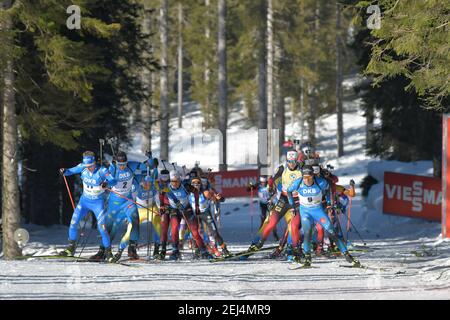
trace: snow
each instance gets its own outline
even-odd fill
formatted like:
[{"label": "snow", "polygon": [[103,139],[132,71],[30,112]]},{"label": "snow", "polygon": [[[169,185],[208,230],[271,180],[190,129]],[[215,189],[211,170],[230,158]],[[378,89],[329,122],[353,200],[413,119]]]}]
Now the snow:
[{"label": "snow", "polygon": [[[313,257],[313,269],[288,270],[289,263],[281,260],[262,259],[265,254],[259,253],[245,261],[232,261],[216,263],[205,261],[192,261],[191,249],[183,249],[183,260],[178,262],[135,262],[132,267],[109,264],[81,263],[57,260],[44,260],[0,261],[0,299],[194,299],[198,300],[223,299],[241,300],[246,299],[450,299],[450,241],[440,238],[440,224],[382,214],[380,204],[382,193],[381,184],[384,170],[427,175],[431,173],[431,163],[425,162],[408,164],[382,161],[368,157],[364,154],[365,132],[365,118],[355,105],[361,102],[353,101],[351,106],[347,104],[344,116],[345,132],[345,156],[338,159],[336,155],[336,115],[322,117],[318,122],[318,150],[324,162],[333,165],[341,183],[345,185],[353,178],[358,185],[369,172],[381,183],[373,186],[367,199],[362,198],[359,186],[351,208],[351,219],[370,250],[353,254],[364,264],[372,269],[355,269],[338,267],[346,263],[343,258],[331,259]],[[197,138],[209,138],[202,133],[200,112],[195,104],[186,104],[187,113],[183,121],[185,129],[175,129],[177,119],[171,119],[170,162],[192,167],[198,159],[202,168],[218,169],[218,141],[190,144]],[[230,198],[223,204],[221,233],[231,252],[247,249],[258,226],[258,204],[250,202],[250,198]],[[254,161],[257,150],[257,134],[255,128],[243,129],[243,112],[235,106],[230,115],[228,154],[231,169],[256,167]],[[44,227],[28,225],[23,227],[30,232],[30,240],[23,253],[41,255],[53,254],[66,245],[67,226]],[[82,256],[87,257],[94,253],[99,243],[97,230],[91,231],[88,224],[83,239],[90,236]],[[140,159],[144,156],[139,150],[141,135],[134,136],[132,158]],[[357,247],[364,243],[353,229],[349,234],[350,241]],[[146,225],[141,226],[141,244],[145,244]],[[297,129],[287,125],[286,135],[298,134]],[[145,246],[138,253],[145,258],[147,250]],[[276,244],[270,236],[266,246]],[[160,146],[155,136],[151,145]],[[152,153],[158,157],[157,146]],[[242,152],[247,155],[243,164]],[[117,239],[114,243],[114,251],[117,250]],[[344,218],[342,225],[347,226]]]}]

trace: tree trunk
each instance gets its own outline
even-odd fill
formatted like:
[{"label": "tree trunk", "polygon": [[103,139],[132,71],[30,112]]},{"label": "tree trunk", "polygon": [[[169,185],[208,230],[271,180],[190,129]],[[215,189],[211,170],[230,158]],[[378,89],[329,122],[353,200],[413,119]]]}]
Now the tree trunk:
[{"label": "tree trunk", "polygon": [[182,34],[183,30],[183,6],[180,1],[178,4],[178,17],[179,23],[178,38],[178,127],[182,129],[182,124],[183,102],[183,38]]},{"label": "tree trunk", "polygon": [[[267,44],[266,29],[262,28],[260,30],[259,48],[258,81],[258,130],[267,130],[268,113],[267,112],[267,97],[266,93],[267,85]],[[265,161],[261,161],[261,157],[264,157],[263,153],[267,153],[267,145],[264,147],[263,143],[267,143],[267,136],[263,137],[258,133],[258,139],[261,138],[265,141],[258,141],[258,168],[261,169],[261,167],[268,163]],[[262,14],[264,20],[267,15],[267,11],[266,0],[262,1],[261,0],[262,8],[261,7]]]},{"label": "tree trunk", "polygon": [[343,74],[342,61],[342,54],[341,31],[341,9],[337,0],[336,3],[336,102],[337,124],[337,135],[338,157],[344,156],[344,145],[343,118],[342,83]]},{"label": "tree trunk", "polygon": [[161,51],[161,55],[160,92],[160,128],[161,126],[160,135],[160,158],[164,160],[169,160],[169,111],[168,82],[168,0],[161,0],[160,17],[160,29]]},{"label": "tree trunk", "polygon": [[[10,56],[6,62],[6,67],[3,74],[3,79],[4,83],[3,88],[3,151],[2,163],[3,167],[2,172],[2,205],[3,251],[5,259],[13,259],[21,255],[21,250],[14,239],[14,233],[20,226],[19,188],[18,187],[18,141],[16,112],[15,103],[13,61]],[[6,17],[0,28],[8,32],[12,27],[12,23],[10,19]],[[10,0],[3,3],[8,8],[12,5]],[[10,38],[7,45],[13,45]]]},{"label": "tree trunk", "polygon": [[[277,138],[278,140],[278,156],[276,156],[274,160],[279,160],[279,155],[281,151],[285,136],[285,102],[282,90],[280,83],[280,76],[279,72],[276,73],[275,82],[275,128],[279,130]],[[275,63],[279,64],[281,60],[281,56],[282,52],[279,45],[275,45]]]},{"label": "tree trunk", "polygon": [[273,172],[273,152],[272,148],[273,144],[272,136],[273,122],[273,112],[274,114],[273,105],[273,41],[273,11],[272,0],[267,0],[268,7],[267,10],[267,107],[268,119],[267,123],[268,133],[268,143],[269,165],[270,172]]},{"label": "tree trunk", "polygon": [[[308,103],[309,110],[308,115],[308,139],[315,148],[316,141],[316,125],[315,123],[319,106],[319,89],[320,83],[314,83],[310,92],[308,89],[308,93],[310,96]],[[317,0],[315,11],[314,34],[314,43],[316,47],[318,43],[320,24],[320,12],[319,3]],[[313,66],[314,72],[318,75],[318,61],[315,59]]]},{"label": "tree trunk", "polygon": [[227,171],[227,122],[228,118],[227,103],[227,59],[226,55],[227,51],[226,44],[226,15],[227,7],[226,0],[219,0],[218,3],[219,19],[218,42],[218,52],[219,68],[218,72],[219,90],[219,129],[222,135],[220,150],[219,151],[222,156],[219,165],[219,171]]},{"label": "tree trunk", "polygon": [[[145,87],[150,93],[147,99],[142,102],[141,111],[141,116],[143,124],[141,150],[142,152],[151,151],[152,125],[152,102],[154,90],[154,71],[144,68],[142,74],[144,78]],[[151,34],[151,25],[152,17],[150,8],[145,8],[143,23],[143,32],[146,36]],[[150,50],[153,54],[153,46],[150,40],[146,45],[150,47]],[[146,58],[150,58],[147,54]]]},{"label": "tree trunk", "polygon": [[[209,128],[211,124],[210,113],[210,100],[211,102],[210,95],[209,85],[210,81],[210,72],[211,74],[208,57],[205,58],[204,67],[204,80],[206,93],[205,102],[205,106],[204,110],[208,110],[208,112],[204,113],[204,118],[206,125],[204,126]],[[209,13],[210,0],[205,0],[206,13],[205,34],[205,38],[208,43],[210,38]]]}]

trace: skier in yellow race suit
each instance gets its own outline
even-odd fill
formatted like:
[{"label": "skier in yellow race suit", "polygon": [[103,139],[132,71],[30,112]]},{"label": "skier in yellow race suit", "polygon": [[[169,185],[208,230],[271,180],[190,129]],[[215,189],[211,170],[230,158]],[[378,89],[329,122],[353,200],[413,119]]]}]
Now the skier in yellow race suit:
[{"label": "skier in yellow race suit", "polygon": [[[292,150],[287,152],[286,163],[278,168],[274,176],[269,179],[269,185],[272,189],[277,181],[281,180],[281,191],[277,201],[266,220],[267,220],[260,229],[260,236],[258,236],[259,239],[256,243],[254,240],[248,250],[251,251],[257,251],[263,247],[264,243],[281,218],[284,216],[289,227],[289,222],[292,217],[292,208],[288,201],[286,190],[294,180],[302,177],[301,168],[302,164],[298,162],[298,151]],[[299,230],[290,230],[290,232],[299,233]]]}]

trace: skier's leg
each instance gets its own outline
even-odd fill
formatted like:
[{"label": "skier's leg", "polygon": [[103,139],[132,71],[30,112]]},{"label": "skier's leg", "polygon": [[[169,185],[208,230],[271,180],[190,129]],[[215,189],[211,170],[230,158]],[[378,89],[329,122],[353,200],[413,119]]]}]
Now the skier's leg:
[{"label": "skier's leg", "polygon": [[320,208],[313,211],[314,219],[321,224],[327,233],[330,240],[334,241],[337,245],[339,249],[345,257],[346,261],[351,263],[355,266],[360,266],[360,262],[356,259],[351,256],[348,252],[348,250],[343,240],[337,236],[337,234],[334,229],[330,219],[323,208]]},{"label": "skier's leg", "polygon": [[303,245],[302,243],[304,255],[312,253],[311,252],[311,242],[313,223],[311,216],[310,216],[308,211],[304,210],[301,214],[301,226],[303,233]]},{"label": "skier's leg", "polygon": [[178,210],[172,210],[170,217],[171,230],[172,246],[173,249],[171,254],[170,257],[171,260],[175,260],[179,259],[180,256],[179,251],[179,232],[180,218],[181,218],[179,213]]},{"label": "skier's leg", "polygon": [[178,250],[179,232],[180,219],[179,215],[178,210],[174,209],[171,209],[170,214],[171,234],[171,239],[173,247],[174,250]]},{"label": "skier's leg", "polygon": [[206,248],[198,229],[199,227],[198,223],[197,218],[191,209],[187,209],[184,214],[184,215],[187,220],[188,225],[197,246],[204,255],[205,251],[207,254]]},{"label": "skier's leg", "polygon": [[267,209],[267,204],[260,203],[260,213],[261,211],[260,217],[261,221],[260,228],[263,226],[264,222],[266,219],[268,208]]},{"label": "skier's leg", "polygon": [[68,239],[70,242],[75,241],[76,243],[78,236],[78,227],[81,220],[85,217],[89,210],[84,206],[83,201],[84,200],[80,200],[80,201],[76,207],[72,216],[71,222],[69,228],[69,239]]},{"label": "skier's leg", "polygon": [[105,248],[105,255],[107,250],[109,256],[111,249],[111,245],[109,233],[107,231],[105,223],[106,221],[106,211],[103,200],[99,200],[91,206],[90,210],[93,211],[96,217],[97,221],[97,227],[102,239],[102,244]]},{"label": "skier's leg", "polygon": [[317,241],[316,254],[321,254],[323,248],[324,238],[324,230],[320,223],[316,223],[317,237]]}]

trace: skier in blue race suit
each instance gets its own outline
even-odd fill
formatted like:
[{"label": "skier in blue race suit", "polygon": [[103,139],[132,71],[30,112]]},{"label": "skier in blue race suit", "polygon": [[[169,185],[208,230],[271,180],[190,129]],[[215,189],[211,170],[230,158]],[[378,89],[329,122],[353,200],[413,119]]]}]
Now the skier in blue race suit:
[{"label": "skier in blue race suit", "polygon": [[[124,198],[132,199],[132,195],[133,185],[135,190],[139,188],[139,182],[143,173],[144,175],[148,167],[143,163],[132,161],[128,161],[126,153],[122,151],[119,151],[115,160],[109,167],[109,172],[113,178],[117,181],[116,185],[111,188],[111,192],[109,196],[106,220],[106,228],[111,237],[111,242],[126,220],[131,225],[130,236],[125,236],[121,239],[118,250],[111,261],[115,262],[119,260],[125,248],[128,246],[128,256],[132,259],[138,259],[137,248],[139,237],[139,216],[136,204]],[[90,258],[96,260],[102,260],[104,257],[105,248],[101,246],[97,254]]]},{"label": "skier in blue race suit", "polygon": [[[330,200],[327,196],[329,188],[328,182],[323,177],[315,177],[313,167],[308,165],[302,168],[302,177],[294,181],[287,189],[289,202],[294,207],[294,200],[292,194],[294,192],[298,193],[300,213],[296,207],[296,214],[292,220],[292,228],[298,228],[301,220],[301,227],[304,235],[303,244],[303,250],[305,257],[304,266],[311,266],[311,240],[313,228],[318,222],[328,234],[329,238],[335,242],[347,261],[351,263],[355,266],[360,266],[360,262],[350,255],[344,242],[337,236],[323,203],[325,197],[328,209],[332,208],[328,205]],[[293,246],[294,250],[299,250],[298,245],[298,239],[293,239]],[[299,262],[299,255],[296,255],[295,261]]]},{"label": "skier in blue race suit", "polygon": [[105,258],[112,258],[110,238],[105,225],[106,212],[105,207],[105,188],[113,186],[117,183],[105,167],[99,166],[96,162],[94,153],[90,151],[83,152],[83,162],[74,167],[69,169],[61,168],[60,172],[65,176],[80,174],[83,185],[83,192],[73,214],[69,229],[69,246],[63,251],[59,255],[69,256],[73,256],[75,252],[77,244],[78,230],[79,223],[86,215],[90,210],[94,213],[97,220],[97,227],[101,235],[102,241],[102,245],[105,249]]}]

